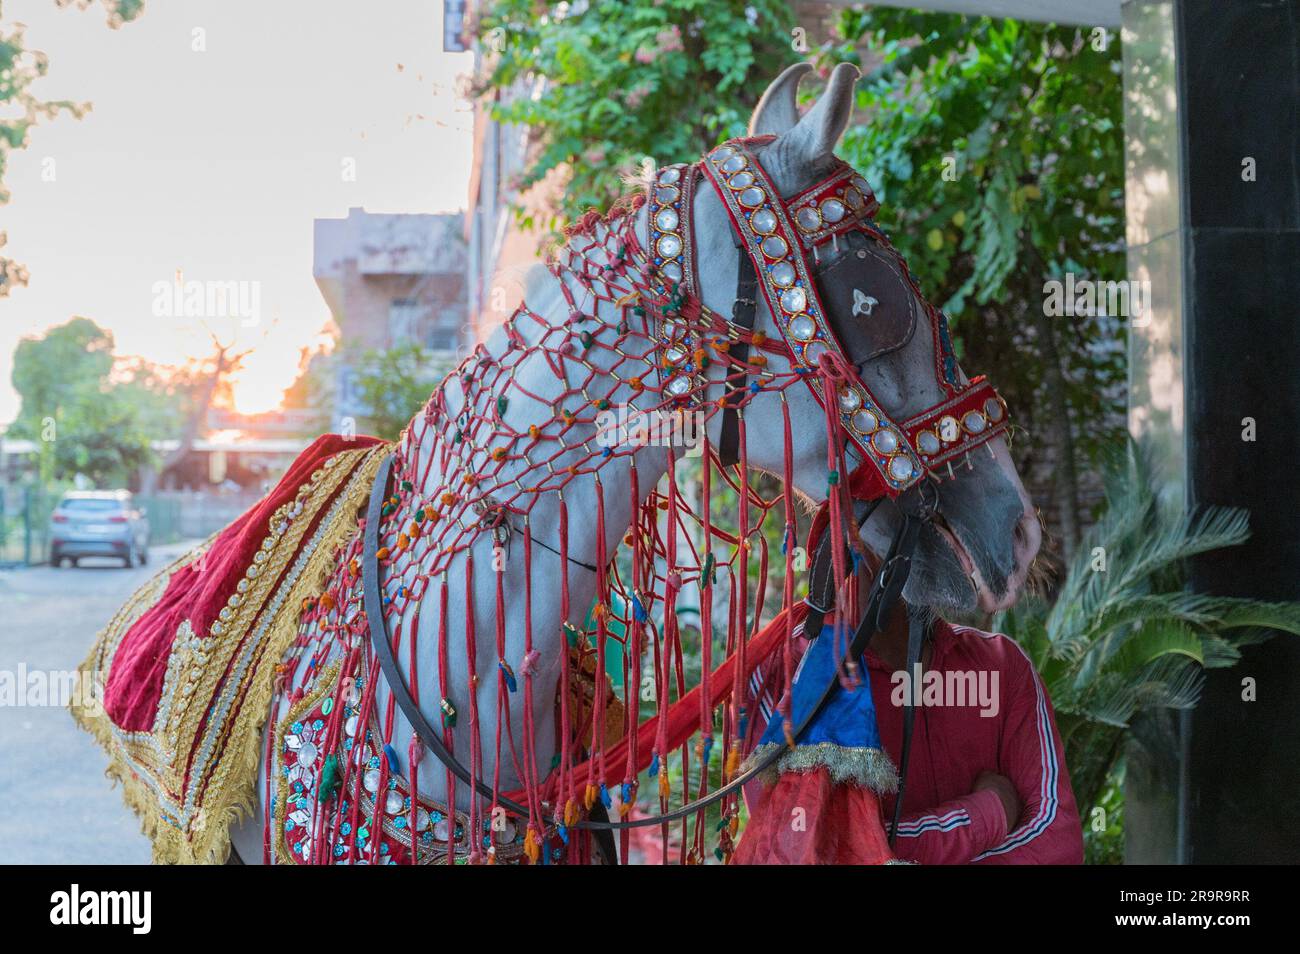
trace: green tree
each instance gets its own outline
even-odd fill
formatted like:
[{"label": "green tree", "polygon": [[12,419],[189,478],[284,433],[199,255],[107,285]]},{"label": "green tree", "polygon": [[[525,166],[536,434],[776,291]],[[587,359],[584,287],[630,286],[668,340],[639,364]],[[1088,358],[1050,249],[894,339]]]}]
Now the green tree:
[{"label": "green tree", "polygon": [[436,358],[435,353],[415,343],[405,343],[386,349],[370,349],[362,351],[349,361],[355,371],[355,382],[361,403],[368,410],[359,423],[359,429],[386,439],[395,439],[411,419],[423,406],[454,364],[450,359]]},{"label": "green tree", "polygon": [[1044,308],[1046,281],[1072,273],[1079,279],[1124,279],[1122,103],[1118,36],[1085,29],[892,9],[853,9],[841,13],[836,40],[819,51],[823,61],[857,60],[863,47],[878,65],[859,83],[857,104],[862,120],[850,128],[839,151],[871,181],[883,205],[878,217],[931,298],[951,317],[956,345],[965,363],[994,379],[1017,414],[1018,431],[1029,436],[1014,447],[1021,470],[1051,474],[1046,503],[1067,561],[1086,523],[1079,471],[1098,462],[1121,441],[1124,427],[1126,355],[1121,318],[1093,316],[1049,317]]},{"label": "green tree", "polygon": [[1250,534],[1246,511],[1212,507],[1191,515],[1160,502],[1147,453],[1132,448],[1108,469],[1105,512],[1083,537],[1055,603],[1029,599],[994,621],[994,628],[1016,639],[1032,659],[1053,703],[1077,802],[1086,829],[1092,807],[1102,806],[1110,819],[1120,803],[1115,777],[1134,717],[1145,710],[1194,708],[1206,669],[1236,665],[1244,648],[1281,632],[1300,635],[1300,603],[1275,603],[1189,592],[1184,567],[1189,557],[1244,543]]},{"label": "green tree", "polygon": [[[41,121],[66,113],[79,118],[89,111],[91,104],[62,100],[45,100],[32,91],[32,84],[47,74],[49,63],[44,53],[26,48],[23,25],[3,22],[3,9],[0,5],[0,206],[8,202],[9,194],[3,183],[9,152],[27,147],[29,130]],[[143,11],[143,0],[100,0],[107,13],[108,25],[114,29],[137,17]],[[13,288],[27,283],[27,270],[20,264],[0,254],[0,298],[7,296]],[[58,6],[76,6],[83,9],[91,5],[91,0],[55,0]],[[7,233],[0,231],[0,249],[7,243]]]},{"label": "green tree", "polygon": [[[647,158],[661,164],[693,160],[717,142],[743,133],[754,103],[771,77],[795,59],[790,32],[795,24],[787,3],[776,0],[752,0],[748,3],[701,0],[663,0],[655,4],[624,0],[539,6],[531,0],[497,0],[489,5],[479,25],[479,37],[489,56],[489,68],[477,87],[481,95],[498,94],[491,111],[497,120],[529,127],[539,151],[520,185],[529,186],[556,169],[565,173],[566,185],[558,215],[571,220],[590,208],[604,209],[629,190],[625,178],[640,173]],[[510,93],[544,78],[544,82],[520,96]]]},{"label": "green tree", "polygon": [[15,350],[11,381],[21,400],[19,413],[7,436],[30,439],[38,443],[41,478],[46,483],[82,474],[99,485],[121,485],[135,476],[141,466],[154,460],[148,424],[151,418],[156,422],[164,418],[155,398],[137,380],[114,381],[113,337],[86,318],[78,317],[47,332],[43,337],[22,339]]}]

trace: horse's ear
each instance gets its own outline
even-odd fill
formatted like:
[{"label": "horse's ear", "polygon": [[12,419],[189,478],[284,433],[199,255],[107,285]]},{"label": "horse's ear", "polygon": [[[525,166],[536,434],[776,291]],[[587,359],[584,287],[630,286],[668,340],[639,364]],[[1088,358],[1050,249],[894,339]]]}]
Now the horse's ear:
[{"label": "horse's ear", "polygon": [[800,118],[793,128],[779,137],[772,147],[769,172],[784,195],[807,183],[808,176],[819,177],[830,164],[835,146],[847,127],[852,114],[854,85],[861,74],[857,67],[848,63],[841,63],[832,72],[826,90],[811,109]]},{"label": "horse's ear", "polygon": [[789,66],[770,84],[758,103],[750,120],[748,134],[752,136],[772,135],[781,136],[793,129],[799,120],[796,103],[797,88],[802,77],[813,69],[810,63],[802,62]]}]

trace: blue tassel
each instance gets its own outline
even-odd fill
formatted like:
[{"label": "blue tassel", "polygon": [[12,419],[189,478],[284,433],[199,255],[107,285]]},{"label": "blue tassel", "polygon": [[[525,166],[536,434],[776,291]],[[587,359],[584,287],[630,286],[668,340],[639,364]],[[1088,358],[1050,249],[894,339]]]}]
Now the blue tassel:
[{"label": "blue tassel", "polygon": [[709,765],[712,750],[714,742],[713,737],[710,735],[705,737],[702,748],[702,755],[705,766]]},{"label": "blue tassel", "polygon": [[517,683],[515,675],[510,666],[502,659],[499,663],[499,669],[503,676],[509,692],[513,693],[517,692]]},{"label": "blue tassel", "polygon": [[557,834],[563,843],[563,844],[567,846],[569,842],[569,835],[567,826],[563,825],[557,826]]},{"label": "blue tassel", "polygon": [[634,594],[632,599],[633,605],[634,618],[636,622],[644,622],[648,619],[648,615],[643,604],[639,598]]},{"label": "blue tassel", "polygon": [[382,747],[387,760],[390,772],[395,775],[400,773],[400,766],[397,754],[391,744],[386,744]]},{"label": "blue tassel", "polygon": [[632,785],[629,783],[623,783],[620,787],[620,792],[621,802],[625,805],[630,805],[632,800]]},{"label": "blue tassel", "polygon": [[608,791],[606,784],[602,783],[600,786],[599,796],[602,803],[607,810],[612,807],[612,800]]},{"label": "blue tassel", "polygon": [[654,753],[651,762],[647,771],[648,776],[656,778],[659,773],[659,757],[658,753]]}]

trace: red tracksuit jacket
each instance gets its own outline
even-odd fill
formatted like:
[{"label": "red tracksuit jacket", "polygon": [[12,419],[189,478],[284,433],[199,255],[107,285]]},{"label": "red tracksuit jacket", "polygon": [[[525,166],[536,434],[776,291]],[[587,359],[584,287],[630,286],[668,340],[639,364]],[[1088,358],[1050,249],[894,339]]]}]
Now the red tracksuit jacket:
[{"label": "red tracksuit jacket", "polygon": [[[894,849],[900,858],[924,864],[1078,864],[1083,862],[1082,831],[1050,700],[1029,658],[1011,638],[939,622],[935,624],[932,654],[927,673],[984,676],[987,698],[996,704],[996,713],[982,717],[978,693],[967,692],[968,705],[917,706],[904,805]],[[902,738],[901,680],[871,653],[866,656],[882,744],[896,765],[900,765]],[[1001,773],[1013,783],[1024,805],[1018,821],[1010,831],[1000,799],[991,791],[973,792],[975,780],[983,770]],[[885,820],[893,819],[894,798],[884,798]]]},{"label": "red tracksuit jacket", "polygon": [[[1079,864],[1084,859],[1081,826],[1050,701],[1033,666],[1021,648],[1010,638],[936,620],[921,701],[925,703],[925,686],[937,677],[965,686],[965,705],[959,705],[954,691],[940,705],[917,706],[904,806],[894,850],[900,858],[924,864]],[[903,679],[868,651],[866,659],[877,722],[883,746],[896,766],[901,767],[903,700],[898,683]],[[774,659],[757,671],[750,685],[763,718],[755,721],[753,744],[784,690],[783,666]],[[1000,799],[991,791],[973,792],[976,777],[988,770],[1008,777],[1024,804],[1020,815],[1010,831]],[[893,820],[894,797],[883,798],[884,822]],[[797,655],[809,644],[796,634]],[[747,791],[746,797],[753,805],[758,791]],[[986,691],[982,701],[978,690],[981,677]]]}]

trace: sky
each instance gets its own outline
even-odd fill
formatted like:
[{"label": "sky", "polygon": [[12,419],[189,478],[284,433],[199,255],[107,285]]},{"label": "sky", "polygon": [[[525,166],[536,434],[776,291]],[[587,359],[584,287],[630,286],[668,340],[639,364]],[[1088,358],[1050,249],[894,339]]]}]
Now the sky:
[{"label": "sky", "polygon": [[[319,343],[330,314],[312,277],[313,219],[344,217],[351,206],[374,212],[440,212],[460,210],[467,204],[473,112],[457,94],[459,77],[472,69],[470,54],[442,52],[442,3],[434,0],[167,0],[148,0],[140,18],[112,31],[100,6],[58,9],[53,0],[3,0],[3,23],[27,25],[25,46],[48,54],[49,73],[32,88],[41,98],[92,102],[92,111],[80,120],[64,115],[33,128],[26,149],[12,152],[5,179],[12,201],[0,209],[0,229],[9,233],[5,253],[30,269],[30,283],[0,300],[0,426],[14,419],[19,403],[10,381],[15,344],[80,314],[113,332],[117,352],[171,365],[212,352],[210,330],[239,349],[256,348],[234,385],[237,407],[247,413],[272,408],[296,375],[300,348]],[[258,283],[260,320],[159,317],[155,285],[173,282],[179,270],[185,281]]]}]

